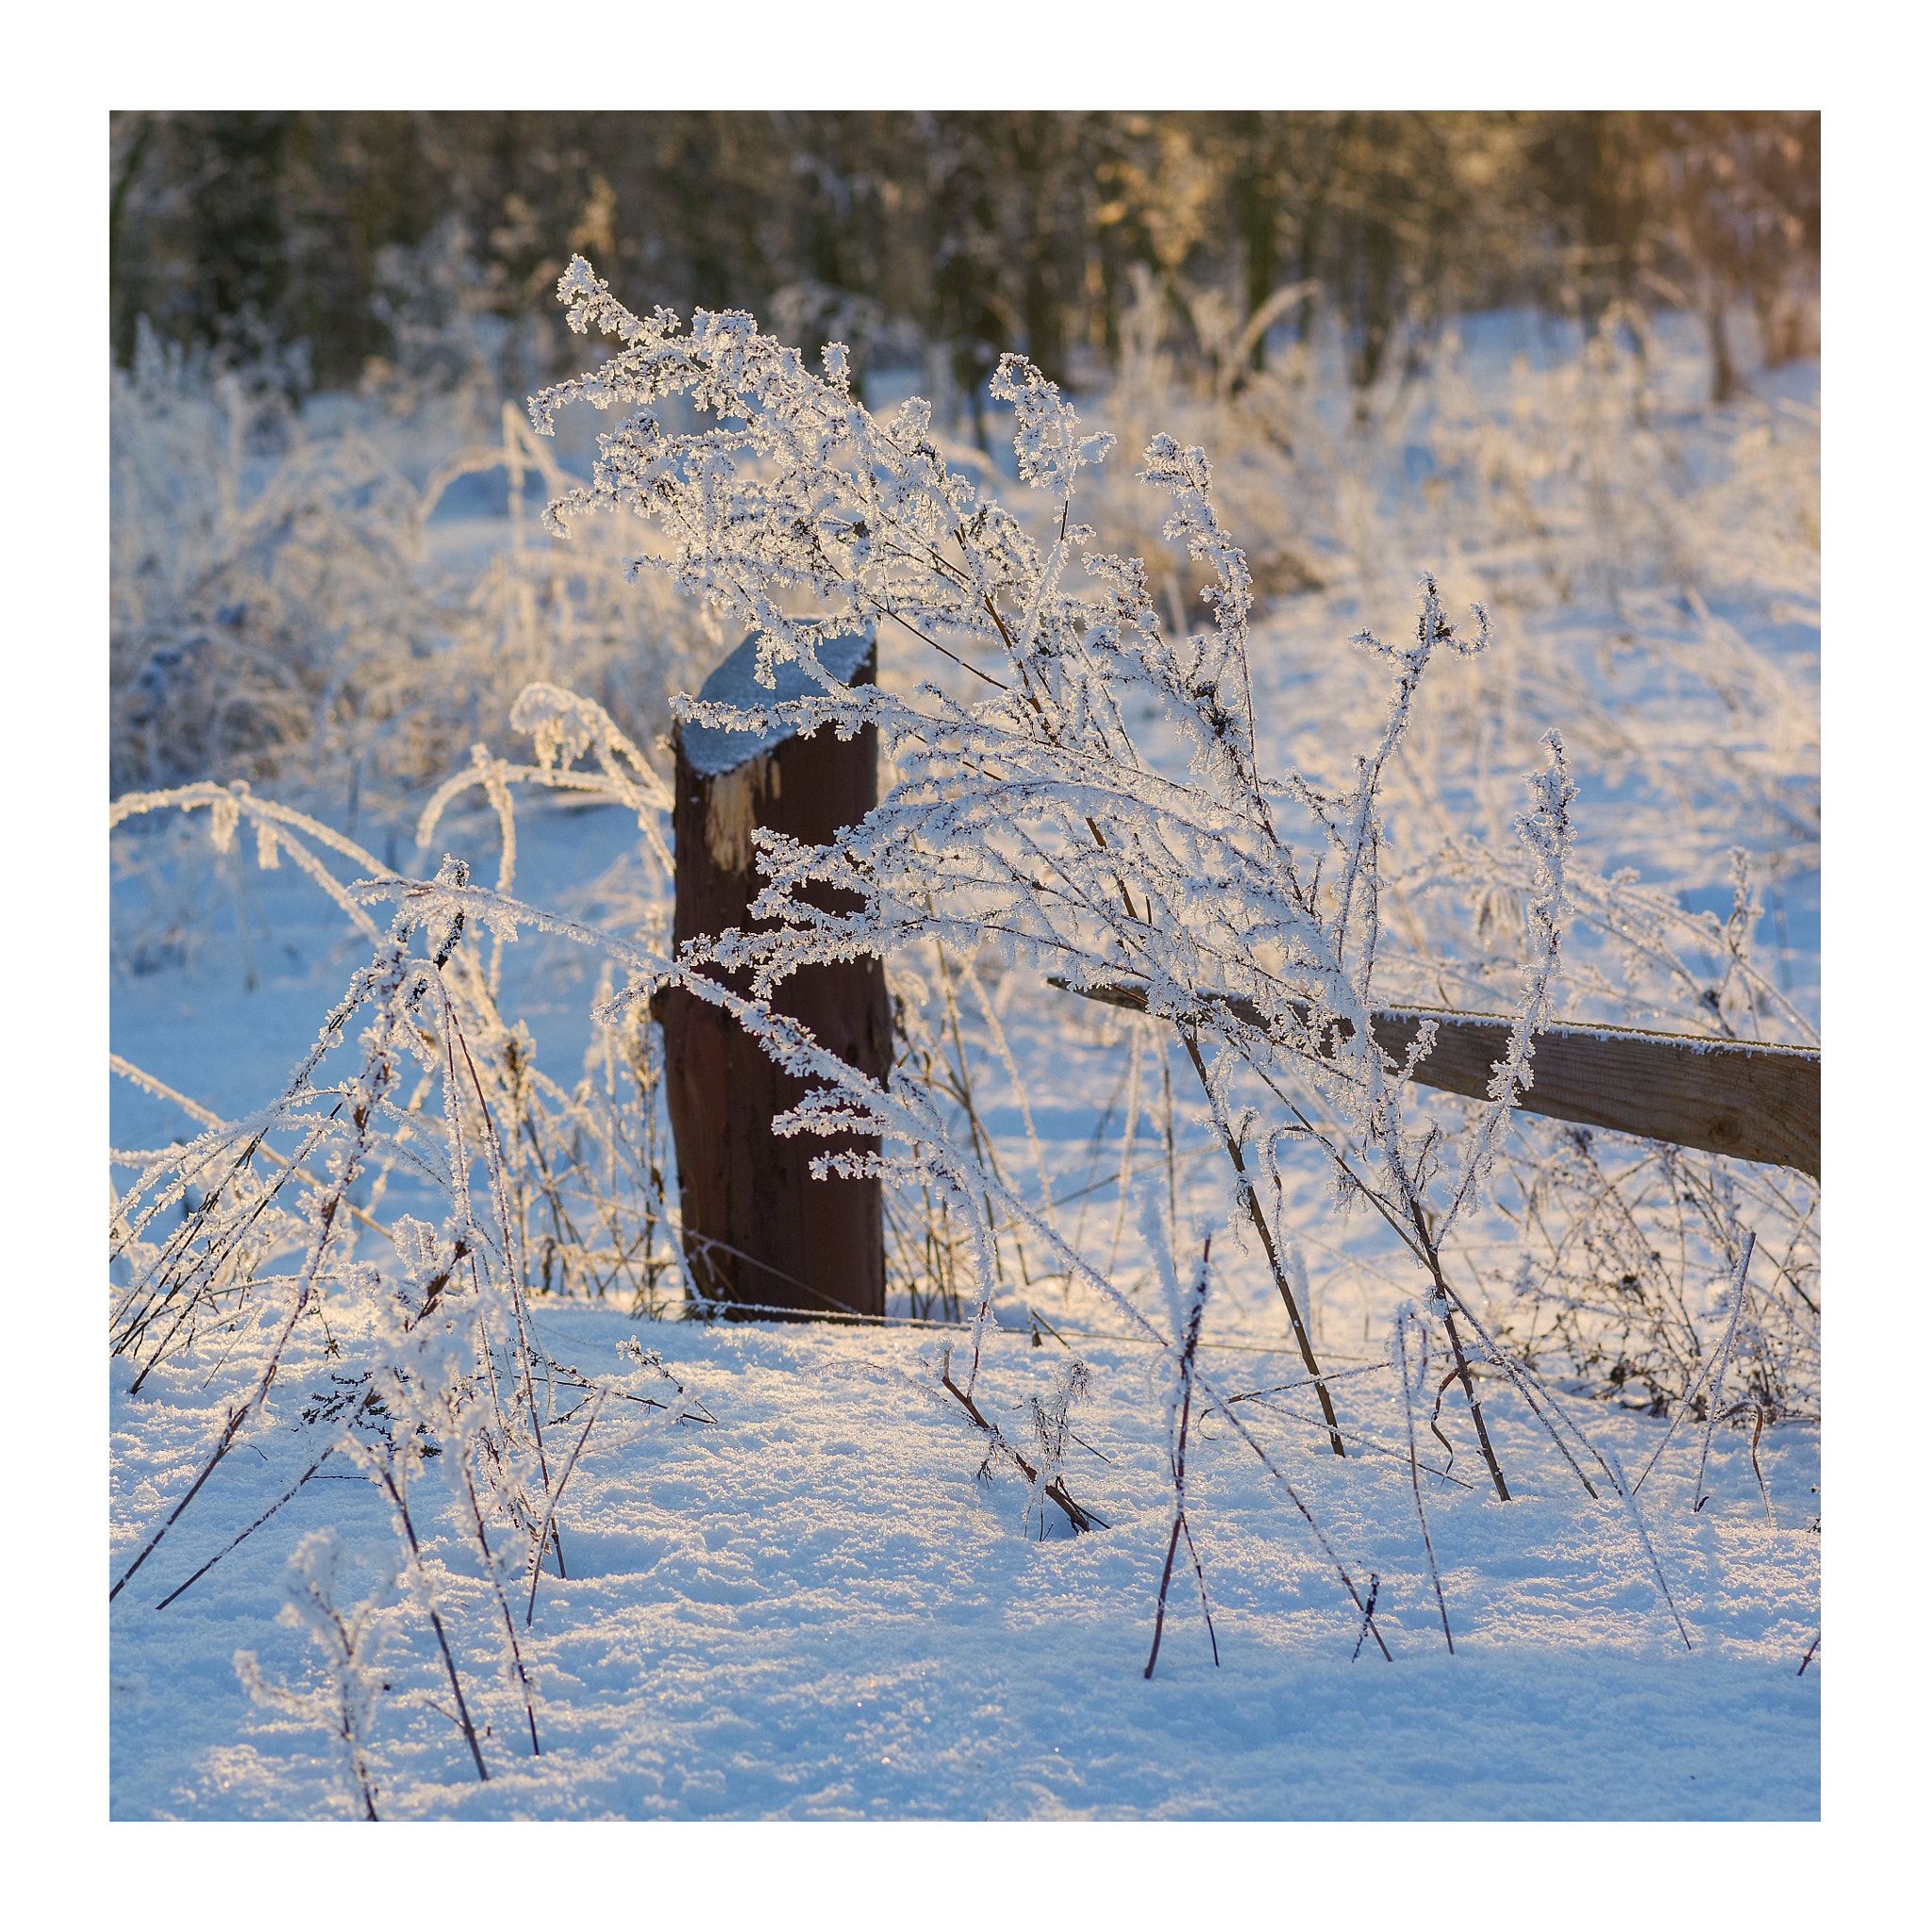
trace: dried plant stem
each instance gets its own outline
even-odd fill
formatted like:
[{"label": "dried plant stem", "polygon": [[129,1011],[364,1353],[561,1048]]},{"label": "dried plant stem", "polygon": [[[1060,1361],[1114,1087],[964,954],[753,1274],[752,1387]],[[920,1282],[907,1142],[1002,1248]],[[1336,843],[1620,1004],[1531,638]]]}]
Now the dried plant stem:
[{"label": "dried plant stem", "polygon": [[[425,1603],[457,1704],[458,1721],[469,1748],[480,1781],[489,1781],[489,1774],[441,1617],[433,1602]],[[427,1583],[420,1545],[406,1501],[391,1467],[376,1464],[377,1478],[391,1498],[408,1541],[413,1565]]]},{"label": "dried plant stem", "polygon": [[[957,1399],[978,1428],[991,1439],[995,1448],[1009,1457],[1031,1484],[1038,1482],[1038,1472],[982,1412],[974,1398],[952,1379],[949,1365],[942,1370],[941,1385]],[[1075,1534],[1108,1524],[1074,1501],[1057,1478],[1041,1491],[1060,1508]]]},{"label": "dried plant stem", "polygon": [[1456,1361],[1457,1376],[1469,1406],[1482,1453],[1499,1499],[1505,1502],[1510,1501],[1510,1493],[1489,1438],[1479,1400],[1475,1393],[1473,1377],[1455,1323],[1453,1310],[1446,1300],[1441,1305],[1440,1310]]},{"label": "dried plant stem", "polygon": [[1751,1445],[1751,1461],[1763,1501],[1768,1526],[1775,1527],[1775,1521],[1767,1486],[1758,1459],[1757,1449],[1769,1410],[1760,1404],[1756,1407],[1756,1418]]},{"label": "dried plant stem", "polygon": [[1182,1396],[1171,1463],[1175,1503],[1174,1517],[1158,1599],[1156,1627],[1142,1680],[1151,1680],[1160,1646],[1168,1591],[1179,1541],[1185,1533],[1197,1578],[1215,1666],[1219,1664],[1218,1648],[1205,1586],[1205,1575],[1187,1524],[1185,1503],[1185,1457],[1192,1395],[1192,1369],[1206,1301],[1207,1274],[1212,1236],[1204,1240],[1200,1280],[1187,1324],[1180,1358]]},{"label": "dried plant stem", "polygon": [[1407,1205],[1422,1256],[1433,1278],[1437,1310],[1442,1320],[1456,1365],[1457,1374],[1470,1409],[1482,1455],[1500,1501],[1510,1501],[1509,1491],[1491,1443],[1481,1407],[1454,1314],[1459,1299],[1452,1294],[1441,1266],[1439,1248],[1432,1234],[1419,1196],[1408,1188]]},{"label": "dried plant stem", "polygon": [[[1320,1426],[1318,1419],[1289,1406],[1274,1395],[1258,1392],[1253,1394],[1228,1398],[1233,1402],[1254,1400],[1270,1412],[1315,1426]],[[1402,1453],[1359,1431],[1343,1428],[1342,1433],[1346,1441],[1371,1453],[1393,1457],[1399,1460]],[[1427,1465],[1432,1474],[1466,1491],[1472,1490],[1474,1485],[1454,1474],[1452,1470]]]},{"label": "dried plant stem", "polygon": [[1178,1220],[1177,1207],[1176,1155],[1172,1076],[1164,1041],[1161,1056],[1162,1095],[1162,1118],[1169,1209],[1169,1224],[1174,1224]]},{"label": "dried plant stem", "polygon": [[1176,1029],[1199,1077],[1236,1175],[1238,1187],[1257,1234],[1287,1312],[1301,1356],[1315,1383],[1334,1455],[1345,1457],[1346,1453],[1335,1408],[1297,1302],[1279,1257],[1259,1202],[1247,1173],[1241,1150],[1214,1098],[1206,1066],[1191,1026],[1177,1022]]},{"label": "dried plant stem", "polygon": [[522,1690],[534,1756],[541,1756],[535,1718],[533,1694],[514,1630],[513,1618],[489,1546],[483,1515],[471,1474],[466,1466],[463,1472],[465,1491],[484,1563],[485,1574],[490,1579],[504,1623],[512,1659]]},{"label": "dried plant stem", "polygon": [[110,1589],[110,1604],[157,1547],[168,1530],[186,1509],[230,1448],[235,1437],[249,1414],[252,1404],[245,1402],[231,1407],[223,1431],[213,1450],[186,1493],[168,1515],[138,1556]]},{"label": "dried plant stem", "polygon": [[1630,1514],[1632,1523],[1667,1606],[1688,1652],[1692,1649],[1690,1638],[1675,1605],[1650,1538],[1632,1487],[1624,1476],[1621,1463],[1611,1449],[1608,1453],[1612,1472],[1620,1496]]},{"label": "dried plant stem", "polygon": [[[1515,1361],[1500,1347],[1464,1299],[1451,1291],[1452,1306],[1462,1313],[1484,1348],[1487,1359],[1499,1368],[1524,1399],[1593,1501],[1600,1499],[1598,1491],[1585,1474],[1549,1417],[1545,1415],[1530,1386],[1538,1378],[1527,1361]],[[1543,1387],[1543,1399],[1554,1416],[1557,1417],[1598,1463],[1607,1477],[1612,1473],[1604,1457]],[[1439,1277],[1439,1284],[1446,1289],[1446,1279]]]},{"label": "dried plant stem", "polygon": [[[521,1257],[514,1230],[508,1182],[504,1173],[500,1141],[494,1130],[488,1099],[439,964],[437,968],[446,1028],[461,1051],[484,1125],[481,1141],[496,1214],[503,1234],[511,1307],[517,1329],[518,1354],[541,1474],[546,1495],[552,1488],[531,1368],[532,1354],[523,1291]],[[452,1089],[456,1083],[452,1058],[449,1075]]]},{"label": "dried plant stem", "polygon": [[1599,1491],[1584,1472],[1552,1423],[1543,1413],[1529,1387],[1527,1377],[1516,1370],[1506,1357],[1497,1352],[1490,1357],[1503,1371],[1546,1432],[1592,1500],[1600,1500]]},{"label": "dried plant stem", "polygon": [[[186,1580],[155,1606],[158,1611],[167,1607],[257,1530],[263,1526],[279,1509],[295,1496],[335,1453],[340,1444],[340,1440],[328,1444],[297,1480],[266,1510],[235,1537],[227,1546],[206,1562]],[[369,1398],[365,1395],[363,1405],[365,1408]]]},{"label": "dried plant stem", "polygon": [[[1407,1329],[1412,1315],[1406,1307],[1397,1317],[1396,1329],[1399,1356],[1399,1368],[1407,1434],[1412,1490],[1449,1654],[1454,1655],[1454,1645],[1437,1563],[1420,1490],[1411,1389],[1407,1344]],[[1422,1374],[1425,1378],[1427,1366],[1426,1342],[1424,1338]]]},{"label": "dried plant stem", "polygon": [[1341,1559],[1303,1498],[1278,1469],[1226,1400],[1218,1396],[1210,1387],[1204,1387],[1204,1394],[1246,1444],[1284,1491],[1313,1532],[1325,1557],[1334,1568],[1357,1612],[1363,1616],[1386,1660],[1393,1660],[1374,1621],[1372,1610],[1366,1606]]},{"label": "dried plant stem", "polygon": [[[530,1589],[526,1611],[526,1628],[530,1627],[541,1575],[541,1553],[552,1533],[555,1509],[597,1418],[602,1399],[602,1391],[592,1402],[591,1414],[569,1457],[548,1499],[544,1518],[532,1546]],[[560,1549],[558,1559],[561,1572]]]},{"label": "dried plant stem", "polygon": [[1379,1575],[1372,1572],[1368,1600],[1364,1607],[1362,1627],[1358,1634],[1351,1658],[1352,1662],[1358,1659],[1361,1647],[1372,1626],[1374,1612],[1379,1591]]},{"label": "dried plant stem", "polygon": [[1635,1490],[1640,1491],[1673,1438],[1678,1423],[1689,1410],[1705,1383],[1715,1369],[1718,1357],[1707,1358],[1704,1367],[1675,1407],[1662,1440],[1658,1443],[1635,1484]]},{"label": "dried plant stem", "polygon": [[1162,1577],[1157,1609],[1156,1630],[1148,1662],[1143,1672],[1143,1679],[1151,1679],[1160,1642],[1167,1594],[1179,1540],[1185,1534],[1197,1578],[1214,1664],[1219,1665],[1218,1647],[1205,1586],[1205,1575],[1183,1511],[1176,1513]]},{"label": "dried plant stem", "polygon": [[1755,1248],[1755,1232],[1747,1230],[1732,1286],[1732,1310],[1707,1409],[1707,1424],[1696,1480],[1693,1489],[1693,1513],[1699,1512],[1708,1499],[1703,1487],[1711,1438],[1721,1403],[1723,1383],[1744,1297],[1746,1277]]}]

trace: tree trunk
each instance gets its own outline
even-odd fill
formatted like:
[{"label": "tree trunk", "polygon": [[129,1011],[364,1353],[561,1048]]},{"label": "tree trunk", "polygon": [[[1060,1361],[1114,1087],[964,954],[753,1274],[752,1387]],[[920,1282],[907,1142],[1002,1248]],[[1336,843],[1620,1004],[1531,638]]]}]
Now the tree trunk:
[{"label": "tree trunk", "polygon": [[[669,1108],[679,1172],[685,1250],[695,1281],[728,1314],[789,1310],[881,1315],[884,1311],[883,1201],[876,1179],[811,1178],[808,1163],[823,1152],[878,1148],[876,1137],[774,1136],[770,1122],[802,1099],[807,1084],[782,1071],[733,1018],[678,988],[662,1000]],[[877,804],[876,731],[869,725],[843,742],[826,726],[808,737],[726,733],[705,727],[680,727],[676,734],[675,945],[733,927],[758,929],[748,909],[759,888],[751,831],[760,826],[822,845]],[[891,1063],[891,1018],[880,958],[802,968],[777,989],[773,1008],[807,1024],[821,1044],[881,1081]],[[708,680],[701,697],[750,707],[774,698],[750,682],[757,639],[750,639]],[[822,661],[853,685],[874,681],[873,640],[848,637],[821,645]],[[819,689],[791,665],[780,670],[777,699],[792,699]],[[856,909],[819,888],[809,896],[827,910]]]}]

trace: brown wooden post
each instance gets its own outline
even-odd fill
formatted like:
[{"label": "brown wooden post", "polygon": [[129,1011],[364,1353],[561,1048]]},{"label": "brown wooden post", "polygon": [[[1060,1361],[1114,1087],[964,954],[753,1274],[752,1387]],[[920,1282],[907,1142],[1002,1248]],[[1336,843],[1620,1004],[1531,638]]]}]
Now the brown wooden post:
[{"label": "brown wooden post", "polygon": [[[773,1135],[772,1119],[802,1099],[806,1084],[781,1071],[734,1019],[680,989],[662,999],[669,1108],[679,1173],[685,1249],[693,1275],[707,1295],[731,1310],[775,1309],[878,1315],[884,1313],[883,1198],[876,1179],[810,1178],[809,1159],[841,1147],[877,1150],[876,1138]],[[732,927],[755,928],[748,909],[760,886],[750,832],[759,826],[821,845],[877,803],[876,732],[870,724],[841,742],[828,725],[808,737],[730,733],[693,724],[675,731],[674,945]],[[882,961],[873,958],[802,968],[776,989],[774,1008],[807,1024],[821,1044],[880,1080],[891,1064],[891,1020]],[[756,635],[713,672],[699,696],[747,708],[812,694],[819,690],[795,665],[780,667],[776,693],[755,684]],[[821,661],[851,685],[874,681],[874,646],[870,635],[829,640],[820,647]],[[831,896],[814,896],[827,909],[841,909]]]}]

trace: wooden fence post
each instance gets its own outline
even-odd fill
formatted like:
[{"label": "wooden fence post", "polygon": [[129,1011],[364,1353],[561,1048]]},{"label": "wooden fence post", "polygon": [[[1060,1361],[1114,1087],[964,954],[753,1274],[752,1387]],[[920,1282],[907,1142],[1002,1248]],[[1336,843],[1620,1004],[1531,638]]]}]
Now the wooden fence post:
[{"label": "wooden fence post", "polygon": [[[808,1161],[827,1150],[878,1148],[874,1137],[774,1136],[770,1122],[803,1097],[806,1084],[782,1071],[731,1016],[679,989],[670,989],[658,1010],[665,1034],[667,1096],[679,1173],[685,1250],[694,1279],[724,1312],[779,1309],[879,1316],[884,1312],[883,1203],[876,1179],[810,1178]],[[760,826],[821,845],[877,803],[876,730],[869,724],[842,742],[828,725],[808,737],[731,732],[691,724],[675,731],[674,945],[732,927],[756,928],[748,908],[760,885],[750,833]],[[882,960],[867,959],[802,968],[776,989],[773,1008],[807,1024],[821,1044],[882,1081],[891,1062],[891,1021]],[[820,689],[793,664],[779,668],[776,693],[755,683],[756,634],[711,674],[699,696],[747,708],[813,694]],[[851,685],[874,681],[874,642],[870,634],[831,639],[820,646],[820,661]],[[848,909],[820,889],[808,896],[827,909]]]}]

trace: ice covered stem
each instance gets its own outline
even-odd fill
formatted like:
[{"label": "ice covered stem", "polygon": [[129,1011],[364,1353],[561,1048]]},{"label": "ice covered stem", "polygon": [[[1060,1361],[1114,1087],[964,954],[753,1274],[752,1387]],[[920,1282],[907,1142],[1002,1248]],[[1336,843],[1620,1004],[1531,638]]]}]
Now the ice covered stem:
[{"label": "ice covered stem", "polygon": [[1379,1591],[1379,1575],[1372,1572],[1367,1603],[1363,1609],[1363,1621],[1351,1658],[1352,1662],[1358,1659],[1362,1646],[1373,1626],[1373,1620]]},{"label": "ice covered stem", "polygon": [[1448,1285],[1440,1257],[1457,1214],[1474,1200],[1490,1177],[1496,1150],[1520,1091],[1531,1086],[1534,1035],[1549,1022],[1560,953],[1567,860],[1574,833],[1568,810],[1577,792],[1570,777],[1560,735],[1553,729],[1542,740],[1551,754],[1546,768],[1528,778],[1534,807],[1516,820],[1517,836],[1533,860],[1533,886],[1525,914],[1534,951],[1524,972],[1524,994],[1515,1010],[1505,1057],[1492,1067],[1487,1101],[1465,1139],[1461,1172],[1446,1210],[1438,1221],[1426,1211],[1420,1187],[1407,1174],[1391,1134],[1385,1139],[1419,1253],[1434,1284],[1434,1306],[1443,1324],[1484,1458],[1500,1501],[1509,1501],[1508,1488],[1493,1451],[1454,1312],[1460,1303]]},{"label": "ice covered stem", "polygon": [[1006,1456],[1039,1491],[1056,1504],[1076,1534],[1098,1526],[1105,1527],[1104,1522],[1074,1501],[1058,1479],[1041,1481],[1043,1473],[1028,1461],[1004,1436],[996,1424],[984,1414],[972,1394],[951,1378],[949,1348],[941,1357],[941,1386],[957,1400],[978,1429],[989,1439],[986,1465],[982,1466],[982,1474],[988,1474],[994,1455]]},{"label": "ice covered stem", "polygon": [[1533,1086],[1534,1036],[1548,1024],[1553,1013],[1553,987],[1559,967],[1562,926],[1567,911],[1566,877],[1574,830],[1569,811],[1577,791],[1570,777],[1560,734],[1553,728],[1543,736],[1551,758],[1543,770],[1527,775],[1534,806],[1515,821],[1516,835],[1532,862],[1532,884],[1524,912],[1532,954],[1523,972],[1523,994],[1514,1012],[1505,1057],[1492,1066],[1487,1100],[1465,1139],[1462,1170],[1432,1245],[1440,1247],[1458,1213],[1474,1200],[1491,1176],[1495,1153],[1520,1092]]},{"label": "ice covered stem", "polygon": [[329,1731],[340,1744],[345,1785],[366,1822],[376,1822],[375,1790],[368,1752],[378,1685],[372,1664],[373,1642],[366,1634],[374,1598],[346,1616],[335,1604],[335,1585],[342,1553],[334,1529],[325,1527],[304,1536],[288,1563],[284,1585],[286,1600],[280,1620],[303,1625],[324,1655],[330,1688],[317,1695],[296,1692],[266,1680],[252,1651],[237,1650],[232,1661],[243,1688],[256,1703],[292,1713]]},{"label": "ice covered stem", "polygon": [[1604,1452],[1620,1498],[1629,1512],[1632,1526],[1687,1652],[1693,1648],[1689,1633],[1673,1597],[1637,1500],[1634,1487],[1628,1480],[1614,1449],[1607,1444]]},{"label": "ice covered stem", "polygon": [[1211,1236],[1205,1238],[1200,1267],[1186,1304],[1179,1340],[1178,1376],[1181,1395],[1171,1439],[1169,1461],[1174,1497],[1174,1517],[1158,1599],[1156,1627],[1143,1679],[1152,1678],[1160,1645],[1167,1597],[1179,1542],[1185,1535],[1195,1571],[1214,1662],[1218,1669],[1218,1647],[1205,1586],[1205,1575],[1187,1523],[1185,1490],[1186,1450],[1192,1403],[1194,1359],[1208,1286]]},{"label": "ice covered stem", "polygon": [[1442,1320],[1455,1359],[1457,1376],[1469,1407],[1482,1454],[1499,1499],[1505,1502],[1510,1501],[1510,1493],[1491,1442],[1469,1363],[1455,1321],[1453,1306],[1441,1274],[1440,1263],[1432,1251],[1430,1263],[1438,1283],[1437,1311]]},{"label": "ice covered stem", "polygon": [[[1397,1315],[1394,1329],[1397,1370],[1401,1383],[1408,1445],[1408,1457],[1413,1494],[1447,1646],[1452,1657],[1454,1649],[1439,1572],[1421,1494],[1413,1413],[1413,1394],[1416,1382],[1426,1383],[1428,1362],[1426,1330],[1413,1307],[1406,1307]],[[1413,1382],[1411,1378],[1407,1340],[1409,1323],[1415,1322],[1422,1338],[1422,1354]]]},{"label": "ice covered stem", "polygon": [[508,1660],[522,1694],[534,1757],[541,1755],[534,1710],[534,1694],[516,1636],[513,1620],[503,1584],[500,1564],[489,1545],[482,1508],[476,1494],[474,1479],[466,1466],[462,1471],[464,1491],[486,1574],[491,1582],[506,1633]]},{"label": "ice covered stem", "polygon": [[1763,1427],[1768,1420],[1774,1420],[1774,1411],[1761,1403],[1754,1406],[1755,1421],[1751,1447],[1751,1459],[1764,1506],[1768,1526],[1775,1528],[1776,1524],[1768,1488],[1759,1464],[1757,1452]]},{"label": "ice covered stem", "polygon": [[1346,1457],[1337,1415],[1296,1297],[1290,1283],[1247,1171],[1239,1138],[1235,1134],[1215,1093],[1191,1025],[1179,1022],[1176,1028],[1208,1097],[1227,1155],[1236,1174],[1236,1186],[1257,1231],[1286,1309],[1305,1366],[1313,1379],[1335,1457]]},{"label": "ice covered stem", "polygon": [[391,1500],[396,1521],[408,1543],[410,1577],[416,1593],[428,1616],[456,1701],[458,1726],[470,1750],[480,1782],[490,1778],[441,1617],[433,1598],[420,1542],[407,1502],[407,1476],[399,1483],[394,1455],[385,1460],[365,1450],[358,1457]]},{"label": "ice covered stem", "polygon": [[591,1400],[590,1415],[547,1500],[545,1512],[537,1535],[532,1539],[526,1565],[529,1577],[529,1591],[525,1626],[530,1628],[540,1579],[542,1552],[549,1541],[557,1506],[563,1489],[575,1466],[602,1407],[604,1392],[601,1389]]},{"label": "ice covered stem", "polygon": [[1699,1512],[1708,1499],[1703,1486],[1711,1437],[1721,1402],[1723,1382],[1743,1303],[1746,1278],[1755,1248],[1755,1231],[1746,1231],[1737,1269],[1732,1281],[1731,1314],[1707,1409],[1707,1424],[1693,1492],[1693,1513]]}]

